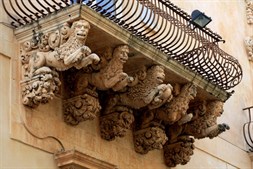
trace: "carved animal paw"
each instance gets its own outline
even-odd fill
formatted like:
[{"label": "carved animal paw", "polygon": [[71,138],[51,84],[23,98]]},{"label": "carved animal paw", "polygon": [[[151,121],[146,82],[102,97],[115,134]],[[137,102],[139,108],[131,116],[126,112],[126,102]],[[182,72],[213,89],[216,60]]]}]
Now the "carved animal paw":
[{"label": "carved animal paw", "polygon": [[91,54],[91,49],[87,46],[82,46],[81,48],[81,52],[83,55],[87,55],[86,56]]},{"label": "carved animal paw", "polygon": [[218,124],[218,128],[220,132],[223,132],[230,129],[229,125],[228,125],[224,123],[220,124]]},{"label": "carved animal paw", "polygon": [[98,55],[93,53],[93,54],[90,55],[93,61],[93,64],[98,64],[100,61],[100,59]]}]

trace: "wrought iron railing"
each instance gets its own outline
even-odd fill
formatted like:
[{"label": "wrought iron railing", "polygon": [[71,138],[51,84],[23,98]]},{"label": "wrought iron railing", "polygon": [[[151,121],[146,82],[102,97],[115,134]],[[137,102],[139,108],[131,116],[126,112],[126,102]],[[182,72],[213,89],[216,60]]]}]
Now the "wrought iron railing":
[{"label": "wrought iron railing", "polygon": [[253,123],[251,115],[251,110],[253,110],[253,106],[249,107],[243,109],[244,111],[248,111],[249,117],[249,121],[244,124],[243,127],[243,132],[244,138],[249,148],[249,151],[252,152],[253,152],[253,140],[252,133],[253,129],[252,126],[253,128]]},{"label": "wrought iron railing", "polygon": [[87,6],[114,22],[124,29],[128,30],[132,34],[138,37],[144,41],[152,45],[167,55],[169,59],[174,59],[203,77],[220,88],[227,90],[237,85],[242,80],[242,70],[240,65],[237,60],[222,50],[218,46],[218,42],[223,41],[221,37],[207,28],[199,28],[194,26],[191,22],[191,17],[185,12],[167,0],[81,0],[9,0],[2,0],[3,7],[13,21],[11,24],[16,27],[32,23],[46,16],[68,7],[77,3]]}]

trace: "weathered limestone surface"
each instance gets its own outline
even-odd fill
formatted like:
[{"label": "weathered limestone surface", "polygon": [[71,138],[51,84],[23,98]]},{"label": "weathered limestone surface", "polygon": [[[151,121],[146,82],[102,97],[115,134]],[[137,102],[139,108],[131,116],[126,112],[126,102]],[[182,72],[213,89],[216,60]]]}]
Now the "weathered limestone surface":
[{"label": "weathered limestone surface", "polygon": [[[22,122],[21,115],[30,131],[40,137],[54,136],[61,140],[66,150],[75,148],[84,153],[101,160],[105,161],[109,161],[121,168],[130,168],[134,169],[143,168],[165,168],[163,156],[161,151],[151,151],[145,156],[135,153],[132,134],[128,131],[125,133],[125,137],[121,139],[116,138],[114,142],[108,142],[100,138],[100,132],[99,119],[96,118],[92,121],[85,121],[74,127],[67,125],[63,120],[62,108],[63,104],[57,92],[52,100],[50,100],[48,104],[39,106],[35,109],[20,107],[21,102],[19,81],[22,80],[18,71],[19,60],[13,56],[18,56],[18,49],[10,49],[10,46],[15,46],[8,35],[0,33],[6,43],[0,46],[0,52],[5,53],[8,57],[12,57],[13,60],[7,61],[5,56],[1,56],[1,73],[2,81],[1,92],[6,98],[1,97],[0,107],[4,115],[0,117],[1,123],[1,134],[4,133],[4,137],[1,137],[1,150],[5,150],[6,154],[1,153],[0,164],[0,168],[9,167],[13,167],[36,168],[40,167],[49,168],[57,168],[53,161],[52,155],[36,149],[14,141],[9,139],[8,130],[9,112],[11,112],[11,137],[47,151],[52,152],[56,152],[62,148],[54,139],[47,139],[41,140],[34,137],[25,130]],[[250,162],[245,152],[229,143],[230,142],[244,149],[242,142],[242,136],[239,130],[246,116],[242,115],[241,109],[249,104],[252,104],[252,75],[249,73],[244,73],[244,77],[243,81],[236,89],[235,95],[226,102],[224,108],[224,116],[220,118],[231,126],[231,130],[221,135],[226,141],[220,138],[213,139],[212,141],[204,139],[195,143],[196,147],[190,162],[185,166],[178,166],[175,168],[224,168],[228,169],[233,168],[243,168],[247,169],[251,167]],[[243,11],[243,6],[237,2],[222,2],[219,5],[208,2],[199,3],[189,1],[185,4],[181,4],[177,1],[175,3],[190,10],[200,7],[215,20],[217,21],[226,14],[217,11],[226,11],[232,15],[235,22],[244,17],[233,11]],[[251,72],[245,55],[241,55],[245,49],[243,43],[238,44],[239,38],[243,39],[244,35],[241,28],[235,38],[234,33],[227,31],[227,27],[233,27],[233,24],[226,20],[224,25],[216,21],[215,30],[225,35],[224,39],[228,39],[231,46],[223,46],[236,55],[243,65],[245,72]],[[11,103],[8,102],[9,90],[10,85],[12,90]],[[14,65],[12,75],[10,70],[10,61]],[[3,29],[4,31],[11,35],[12,31],[9,29]],[[8,77],[2,76],[4,74],[11,75]],[[210,7],[211,6],[216,9],[214,12]],[[148,126],[150,123],[143,123]],[[8,79],[12,79],[10,84]],[[11,110],[8,109],[11,104]],[[161,125],[157,127],[163,128]]]}]

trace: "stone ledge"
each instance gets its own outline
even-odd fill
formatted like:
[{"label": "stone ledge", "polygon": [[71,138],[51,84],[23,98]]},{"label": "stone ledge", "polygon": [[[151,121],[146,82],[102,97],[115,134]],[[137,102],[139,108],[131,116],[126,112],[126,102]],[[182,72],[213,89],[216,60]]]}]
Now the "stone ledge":
[{"label": "stone ledge", "polygon": [[114,165],[104,161],[97,159],[86,154],[84,154],[76,150],[67,150],[69,151],[60,152],[56,154],[55,155],[55,160],[57,164],[57,166],[61,169],[70,169],[68,168],[75,169],[117,169],[117,166]]}]

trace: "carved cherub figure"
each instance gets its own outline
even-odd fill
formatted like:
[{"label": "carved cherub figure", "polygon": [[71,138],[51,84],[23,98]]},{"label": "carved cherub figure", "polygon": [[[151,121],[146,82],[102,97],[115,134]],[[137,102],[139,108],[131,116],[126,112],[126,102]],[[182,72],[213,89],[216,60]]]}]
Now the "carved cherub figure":
[{"label": "carved cherub figure", "polygon": [[84,20],[78,20],[73,23],[70,32],[71,30],[70,36],[66,43],[62,44],[59,48],[55,48],[55,50],[46,52],[37,52],[33,53],[30,59],[29,63],[30,71],[30,75],[31,77],[38,74],[46,67],[56,68],[56,69],[61,71],[66,70],[72,67],[79,69],[86,67],[91,64],[93,63],[97,64],[100,60],[100,59],[96,54],[92,53],[89,47],[85,45],[85,41],[86,41],[90,26],[88,22]]}]

